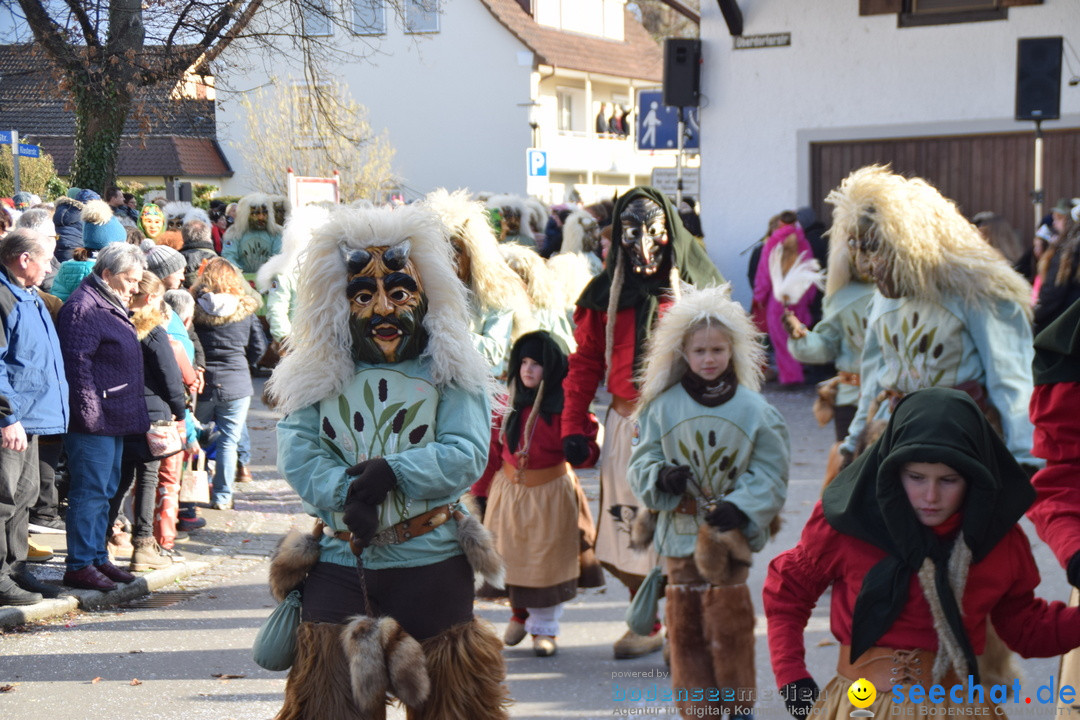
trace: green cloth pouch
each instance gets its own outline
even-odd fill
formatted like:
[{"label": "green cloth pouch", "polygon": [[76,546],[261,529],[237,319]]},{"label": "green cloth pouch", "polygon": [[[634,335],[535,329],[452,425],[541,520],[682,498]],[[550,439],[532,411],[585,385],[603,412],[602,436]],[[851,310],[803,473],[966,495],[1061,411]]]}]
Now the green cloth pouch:
[{"label": "green cloth pouch", "polygon": [[647,637],[653,630],[656,619],[661,588],[663,584],[663,576],[660,566],[658,565],[653,567],[645,578],[625,613],[625,622],[634,633]]},{"label": "green cloth pouch", "polygon": [[253,656],[256,663],[262,668],[273,671],[282,671],[290,668],[295,660],[297,642],[296,638],[301,616],[301,596],[299,590],[292,590],[274,610],[263,624],[258,633],[253,645]]}]

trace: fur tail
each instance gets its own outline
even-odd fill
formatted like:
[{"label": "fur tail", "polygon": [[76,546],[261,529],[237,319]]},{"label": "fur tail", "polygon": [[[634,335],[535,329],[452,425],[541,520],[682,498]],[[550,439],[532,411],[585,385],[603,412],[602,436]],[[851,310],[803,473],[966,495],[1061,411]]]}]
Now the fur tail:
[{"label": "fur tail", "polygon": [[280,542],[272,555],[269,573],[269,582],[272,595],[280,602],[293,590],[301,584],[310,570],[318,562],[320,550],[319,537],[313,533],[302,533],[294,527]]},{"label": "fur tail", "polygon": [[490,531],[481,523],[477,517],[456,511],[454,517],[458,524],[458,540],[475,574],[494,588],[500,589],[505,586],[505,563],[495,548],[494,540]]},{"label": "fur tail", "polygon": [[408,706],[420,706],[426,701],[430,691],[430,684],[423,651],[419,643],[404,631],[390,616],[377,619],[362,615],[352,618],[341,634],[341,643],[349,663],[353,700],[362,713],[373,713],[385,705],[385,696],[388,690]]}]

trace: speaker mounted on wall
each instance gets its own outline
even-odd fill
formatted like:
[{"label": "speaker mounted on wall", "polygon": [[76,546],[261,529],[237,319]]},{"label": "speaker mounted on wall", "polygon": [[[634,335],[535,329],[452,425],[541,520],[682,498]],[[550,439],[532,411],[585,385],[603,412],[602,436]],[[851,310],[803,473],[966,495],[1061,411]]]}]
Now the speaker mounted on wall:
[{"label": "speaker mounted on wall", "polygon": [[671,107],[695,107],[699,105],[700,83],[701,43],[700,39],[684,38],[667,38],[664,43],[663,90],[662,97],[664,105]]},{"label": "speaker mounted on wall", "polygon": [[1018,40],[1016,106],[1015,114],[1016,120],[1040,121],[1060,118],[1060,102],[1063,37],[1041,37],[1037,38],[1022,38]]}]

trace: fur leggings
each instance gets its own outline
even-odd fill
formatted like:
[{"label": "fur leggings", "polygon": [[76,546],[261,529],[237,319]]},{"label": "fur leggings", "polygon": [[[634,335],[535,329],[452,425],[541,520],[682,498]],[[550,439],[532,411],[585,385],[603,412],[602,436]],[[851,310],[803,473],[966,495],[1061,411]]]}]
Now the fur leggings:
[{"label": "fur leggings", "polygon": [[[697,717],[719,710],[735,717],[750,714],[755,695],[754,637],[753,631],[755,619],[750,593],[746,584],[720,587],[703,584],[668,585],[665,593],[667,630],[670,647],[671,682],[677,705],[684,717]],[[719,688],[724,697],[690,700],[696,688],[708,693],[710,688]]]}]

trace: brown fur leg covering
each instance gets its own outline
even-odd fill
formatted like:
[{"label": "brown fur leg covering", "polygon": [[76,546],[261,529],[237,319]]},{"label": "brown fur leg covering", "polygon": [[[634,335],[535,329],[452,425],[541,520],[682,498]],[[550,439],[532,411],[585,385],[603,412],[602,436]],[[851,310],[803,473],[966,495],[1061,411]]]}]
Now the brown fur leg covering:
[{"label": "brown fur leg covering", "polygon": [[752,553],[745,537],[738,528],[722,532],[708,523],[702,523],[699,527],[693,557],[698,572],[709,584],[727,586],[745,583],[748,577],[752,559]]},{"label": "brown fur leg covering", "polygon": [[714,687],[733,688],[735,692],[734,700],[721,704],[729,715],[748,714],[754,702],[756,691],[754,648],[754,636],[755,614],[748,586],[744,584],[731,587],[712,587],[705,591],[703,598],[703,610],[705,635],[712,657]]},{"label": "brown fur leg covering", "polygon": [[294,527],[279,543],[272,556],[269,572],[269,582],[272,595],[279,603],[293,590],[297,588],[318,561],[320,552],[319,537],[311,533],[302,533]]},{"label": "brown fur leg covering", "polygon": [[685,699],[697,688],[710,688],[714,686],[712,660],[705,636],[702,603],[703,585],[669,585],[665,590],[667,639],[669,644],[671,682],[677,706],[684,717],[706,716],[712,703]]},{"label": "brown fur leg covering", "polygon": [[287,680],[284,705],[275,720],[385,720],[386,714],[385,705],[375,708],[371,714],[362,714],[354,702],[348,661],[342,648],[341,635],[344,626],[338,624],[302,622],[297,632],[297,655]]},{"label": "brown fur leg covering", "polygon": [[425,654],[431,689],[427,702],[418,708],[407,707],[407,720],[508,720],[510,700],[504,683],[506,674],[501,640],[489,623],[476,618],[468,622],[457,625],[440,634],[421,642]]},{"label": "brown fur leg covering", "polygon": [[986,643],[984,653],[977,658],[980,680],[984,687],[989,687],[997,684],[1011,686],[1016,679],[1022,679],[1022,673],[1016,661],[1016,656],[1004,643],[994,628],[992,623],[988,619],[987,624]]}]

